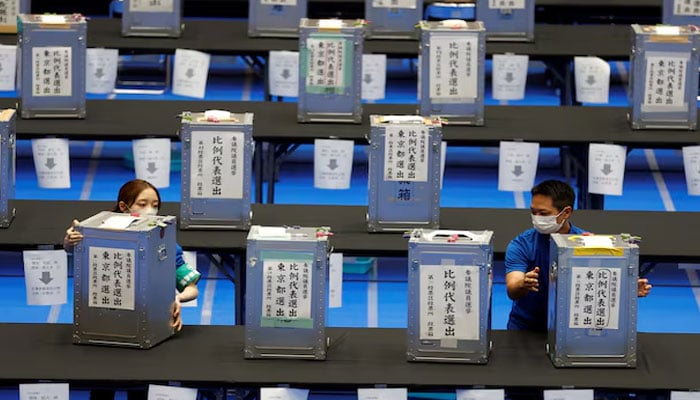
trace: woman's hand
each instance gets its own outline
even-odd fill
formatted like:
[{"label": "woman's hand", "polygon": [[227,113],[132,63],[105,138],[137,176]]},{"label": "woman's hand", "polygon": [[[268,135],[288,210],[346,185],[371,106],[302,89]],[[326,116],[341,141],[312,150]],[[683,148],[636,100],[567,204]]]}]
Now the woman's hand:
[{"label": "woman's hand", "polygon": [[181,304],[177,295],[171,307],[171,326],[176,329],[174,331],[178,332],[182,329],[181,308]]},{"label": "woman's hand", "polygon": [[64,237],[64,241],[63,245],[65,250],[70,251],[78,243],[83,239],[83,235],[75,229],[79,224],[79,221],[76,219],[74,219],[70,227],[66,231],[66,233]]}]

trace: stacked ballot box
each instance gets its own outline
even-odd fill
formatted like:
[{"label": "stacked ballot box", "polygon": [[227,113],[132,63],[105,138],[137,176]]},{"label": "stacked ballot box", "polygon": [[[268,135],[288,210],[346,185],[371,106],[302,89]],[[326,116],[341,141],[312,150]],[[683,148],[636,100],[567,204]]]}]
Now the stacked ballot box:
[{"label": "stacked ballot box", "polygon": [[203,112],[183,112],[180,133],[182,145],[180,228],[185,229],[235,229],[248,230],[252,216],[251,205],[251,196],[253,141],[252,135],[253,113],[236,114],[218,110]]},{"label": "stacked ballot box", "polygon": [[418,116],[387,116],[371,115],[370,120],[371,127],[370,140],[369,169],[368,231],[372,232],[393,231],[403,231],[415,228],[438,228],[440,220],[440,163],[441,155],[442,123],[439,118],[430,119]]},{"label": "stacked ballot box", "polygon": [[254,37],[266,36],[273,37],[299,37],[300,20],[307,17],[307,0],[251,0],[249,3],[248,32],[249,36]]},{"label": "stacked ballot box", "polygon": [[15,170],[16,148],[16,112],[12,109],[0,110],[0,228],[5,228],[9,227],[15,215],[15,209],[10,205],[10,201],[14,199],[15,187]]},{"label": "stacked ballot box", "polygon": [[551,238],[550,261],[547,353],[556,367],[635,367],[637,360],[637,292],[639,247],[618,235],[571,235],[553,234]]},{"label": "stacked ballot box", "polygon": [[19,14],[23,14],[30,13],[31,4],[29,0],[4,0],[0,5],[0,29],[0,33],[17,33],[17,18]]},{"label": "stacked ballot box", "polygon": [[484,23],[486,30],[486,36],[489,41],[534,41],[535,15],[535,0],[477,0],[476,19]]},{"label": "stacked ballot box", "polygon": [[253,225],[248,236],[247,250],[245,311],[246,315],[244,357],[249,358],[282,358],[322,360],[326,359],[327,343],[325,332],[325,312],[328,262],[331,249],[328,238],[330,228],[286,227],[266,227]]},{"label": "stacked ballot box", "polygon": [[77,344],[93,344],[148,349],[169,338],[174,333],[171,318],[176,291],[176,220],[174,216],[147,216],[135,217],[128,214],[103,211],[81,222],[77,229],[85,237],[74,248],[74,309],[73,342]]},{"label": "stacked ballot box", "polygon": [[652,26],[632,25],[632,40],[630,73],[631,111],[629,117],[632,129],[676,129],[695,130],[697,126],[698,60],[698,48],[700,37],[692,26]]},{"label": "stacked ballot box", "polygon": [[417,38],[417,31],[415,27],[418,22],[423,19],[423,0],[367,0],[365,3],[365,18],[368,22],[366,29],[368,38],[395,39],[413,39]]},{"label": "stacked ballot box", "polygon": [[182,30],[182,21],[181,23],[183,5],[182,0],[124,0],[122,18],[122,36],[170,37],[180,37]]},{"label": "stacked ballot box", "polygon": [[485,30],[482,22],[467,22],[460,20],[446,20],[444,21],[422,21],[419,26],[421,33],[418,91],[420,100],[419,114],[425,116],[439,116],[445,118],[452,124],[460,124],[480,126],[484,124],[484,106]]},{"label": "stacked ballot box", "polygon": [[680,26],[681,25],[700,25],[700,3],[696,0],[663,0],[663,5],[662,18],[663,24]]},{"label": "stacked ballot box", "polygon": [[361,85],[364,21],[360,20],[317,20],[303,18],[300,23],[299,60],[298,122],[327,122],[362,123]]},{"label": "stacked ballot box", "polygon": [[413,231],[409,240],[409,247],[407,357],[409,361],[472,363],[484,364],[488,362],[491,346],[490,334],[491,326],[491,314],[493,231],[457,231],[417,229]]},{"label": "stacked ballot box", "polygon": [[79,14],[67,15],[37,15],[21,14],[18,19],[18,88],[21,100],[21,118],[85,118],[86,114],[85,104],[87,23],[85,18]]}]

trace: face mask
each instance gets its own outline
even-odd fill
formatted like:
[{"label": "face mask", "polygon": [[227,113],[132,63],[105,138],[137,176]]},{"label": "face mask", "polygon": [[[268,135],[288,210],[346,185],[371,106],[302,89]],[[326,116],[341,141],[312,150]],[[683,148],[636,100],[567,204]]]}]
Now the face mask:
[{"label": "face mask", "polygon": [[133,214],[137,214],[141,216],[153,216],[157,215],[158,211],[158,208],[154,208],[149,206],[139,210],[135,211],[131,209],[131,208],[127,206],[129,213]]},{"label": "face mask", "polygon": [[563,209],[559,214],[551,216],[531,215],[533,227],[540,233],[545,234],[551,234],[556,232],[560,230],[566,220],[562,220],[562,223],[557,223],[557,219],[564,211]]}]

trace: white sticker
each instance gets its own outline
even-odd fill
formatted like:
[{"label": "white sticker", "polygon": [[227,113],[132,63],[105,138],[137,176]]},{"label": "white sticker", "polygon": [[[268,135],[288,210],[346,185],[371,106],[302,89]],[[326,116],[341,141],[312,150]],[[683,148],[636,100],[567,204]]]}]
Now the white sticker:
[{"label": "white sticker", "polygon": [[575,57],[574,62],[576,93],[576,100],[582,103],[589,103],[604,104],[609,102],[610,66],[606,61],[597,57]]},{"label": "white sticker", "polygon": [[598,329],[619,330],[620,298],[621,277],[619,268],[577,267],[571,267],[571,274],[569,328]]},{"label": "white sticker", "polygon": [[308,389],[277,388],[276,388],[260,388],[260,400],[307,400],[309,392]]},{"label": "white sticker", "polygon": [[158,188],[165,188],[170,186],[171,142],[169,138],[151,138],[147,139],[139,139],[133,140],[133,154],[136,178],[145,180],[151,183]]},{"label": "white sticker", "polygon": [[475,266],[441,265],[420,265],[420,340],[443,340],[447,339],[462,340],[479,340],[480,336],[479,321],[479,290],[480,274],[479,267]]},{"label": "white sticker", "polygon": [[196,400],[198,392],[197,389],[189,388],[149,384],[147,400]]},{"label": "white sticker", "polygon": [[493,98],[497,100],[524,100],[526,85],[528,68],[529,56],[522,55],[493,54],[493,77],[492,82]]},{"label": "white sticker", "polygon": [[100,247],[93,247],[88,249],[89,263],[88,279],[90,283],[88,294],[89,307],[128,310],[134,311],[135,307],[136,266],[135,251],[131,249]]},{"label": "white sticker", "polygon": [[589,192],[593,193],[611,195],[622,195],[626,158],[626,147],[617,145],[601,144],[589,144],[589,151],[588,180]]},{"label": "white sticker", "polygon": [[695,0],[674,0],[673,5],[674,15],[690,16],[700,16],[700,3]]},{"label": "white sticker", "polygon": [[352,57],[352,50],[347,39],[325,38],[308,38],[305,51],[306,57],[306,62],[304,66],[306,69],[306,91],[310,93],[320,94],[329,93],[337,93],[345,88],[348,83],[345,76],[348,72],[345,65],[349,62],[348,58]]},{"label": "white sticker", "polygon": [[[489,0],[489,9],[525,9],[525,0]],[[529,1],[535,1],[531,0]]]},{"label": "white sticker", "polygon": [[299,53],[290,51],[269,51],[268,72],[269,88],[271,96],[298,97],[299,61]]},{"label": "white sticker", "polygon": [[329,261],[329,308],[338,308],[342,307],[342,296],[343,292],[342,288],[343,274],[343,253],[331,253]]},{"label": "white sticker", "polygon": [[111,93],[114,89],[117,74],[118,58],[118,50],[114,49],[91,48],[86,51],[86,93],[103,94]]},{"label": "white sticker", "polygon": [[537,171],[539,152],[539,143],[513,142],[507,142],[501,141],[499,151],[498,186],[498,190],[505,191],[521,192],[528,191],[533,187]]},{"label": "white sticker", "polygon": [[543,390],[543,400],[594,400],[594,391],[591,389],[572,389],[570,390]]},{"label": "white sticker", "polygon": [[688,194],[697,196],[700,195],[700,146],[687,146],[682,149],[684,170]]},{"label": "white sticker", "polygon": [[456,390],[456,400],[504,400],[504,389],[471,389],[467,390]]},{"label": "white sticker", "polygon": [[362,56],[362,100],[380,100],[385,98],[386,76],[386,54],[366,54]]},{"label": "white sticker", "polygon": [[407,400],[407,388],[361,388],[357,390],[358,400]]},{"label": "white sticker", "polygon": [[314,142],[314,187],[321,189],[349,189],[351,180],[353,159],[354,140],[339,140],[317,139]]},{"label": "white sticker", "polygon": [[42,400],[46,399],[55,400],[69,400],[69,383],[41,383],[37,384],[19,384],[19,400]]},{"label": "white sticker", "polygon": [[462,37],[452,36],[450,37],[432,37],[430,41],[429,62],[430,84],[430,98],[437,103],[452,103],[471,100],[477,97],[478,87],[477,75],[478,67],[478,37]]},{"label": "white sticker", "polygon": [[314,261],[310,258],[305,260],[266,259],[263,263],[263,285],[262,289],[263,301],[262,313],[263,317],[281,319],[311,319],[312,266]]},{"label": "white sticker", "polygon": [[395,126],[391,125],[385,127],[384,160],[384,181],[427,182],[429,155],[429,144],[430,140],[428,127],[419,125],[417,126]]},{"label": "white sticker", "polygon": [[32,149],[34,161],[39,187],[55,189],[64,188],[70,188],[69,151],[69,143],[68,139],[54,138],[43,138],[39,139],[32,139]]},{"label": "white sticker", "polygon": [[45,97],[68,96],[72,96],[72,47],[32,47],[32,95],[36,97]]},{"label": "white sticker", "polygon": [[372,0],[372,7],[377,8],[382,8],[403,9],[415,9],[417,6],[417,0]]},{"label": "white sticker", "polygon": [[174,0],[129,0],[129,12],[174,12]]},{"label": "white sticker", "polygon": [[198,98],[204,98],[206,90],[208,74],[210,62],[210,56],[209,54],[193,50],[176,49],[175,56],[173,78],[173,86],[172,90],[173,94]]},{"label": "white sticker", "polygon": [[52,305],[65,304],[67,301],[67,256],[65,250],[40,250],[36,251],[23,251],[23,257],[26,289],[27,293],[27,305]]},{"label": "white sticker", "polygon": [[6,45],[0,45],[0,91],[11,91],[15,90],[16,64],[16,59],[17,51],[16,46],[12,45],[4,46]]},{"label": "white sticker", "polygon": [[297,6],[297,1],[295,0],[261,0],[260,4],[264,5],[273,6]]},{"label": "white sticker", "polygon": [[190,197],[195,198],[226,199],[243,199],[243,185],[245,150],[245,136],[243,132],[201,131],[195,131],[191,133],[190,178]]},{"label": "white sticker", "polygon": [[0,3],[0,25],[9,25],[16,26],[17,22],[17,17],[19,13],[19,6],[20,0],[2,0]]},{"label": "white sticker", "polygon": [[[690,55],[686,53],[674,52],[676,53],[647,52],[644,99],[641,108],[643,112],[674,112],[687,110],[688,104],[685,98],[686,81],[687,71]],[[692,100],[695,101],[694,95]]]}]

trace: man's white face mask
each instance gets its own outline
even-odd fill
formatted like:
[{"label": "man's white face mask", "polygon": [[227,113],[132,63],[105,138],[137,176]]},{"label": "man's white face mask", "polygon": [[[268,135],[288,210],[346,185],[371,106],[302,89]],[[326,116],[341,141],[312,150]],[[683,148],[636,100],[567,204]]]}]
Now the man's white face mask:
[{"label": "man's white face mask", "polygon": [[531,214],[532,222],[533,226],[539,233],[546,234],[550,234],[558,232],[561,228],[566,220],[564,218],[561,223],[557,223],[557,218],[566,210],[562,210],[561,212],[556,215],[548,216],[544,216]]}]

